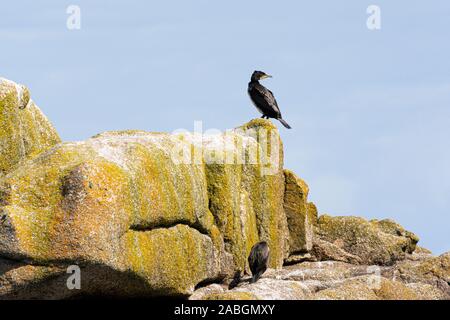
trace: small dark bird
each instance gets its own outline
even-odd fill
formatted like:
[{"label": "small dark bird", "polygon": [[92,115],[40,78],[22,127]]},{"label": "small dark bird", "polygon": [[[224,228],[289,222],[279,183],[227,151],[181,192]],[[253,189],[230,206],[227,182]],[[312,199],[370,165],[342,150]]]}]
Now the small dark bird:
[{"label": "small dark bird", "polygon": [[287,122],[283,120],[276,100],[272,92],[260,84],[259,80],[272,77],[261,71],[254,71],[251,77],[251,80],[248,85],[248,93],[253,103],[256,107],[262,114],[262,118],[274,118],[280,121],[283,125],[285,127],[289,129],[291,128]]},{"label": "small dark bird", "polygon": [[256,243],[252,248],[248,260],[249,266],[252,273],[252,278],[249,283],[255,283],[262,275],[266,271],[269,257],[269,248],[267,242],[264,241]]}]

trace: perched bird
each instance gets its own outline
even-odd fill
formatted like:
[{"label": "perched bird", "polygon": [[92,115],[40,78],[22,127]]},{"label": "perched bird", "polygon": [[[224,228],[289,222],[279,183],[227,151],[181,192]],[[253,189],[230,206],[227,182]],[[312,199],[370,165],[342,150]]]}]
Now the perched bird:
[{"label": "perched bird", "polygon": [[253,103],[259,111],[263,114],[262,118],[274,118],[280,121],[285,127],[289,129],[291,128],[287,122],[283,120],[276,100],[272,92],[260,84],[259,80],[272,77],[261,71],[254,71],[251,77],[251,80],[248,85],[248,93]]},{"label": "perched bird", "polygon": [[255,283],[262,275],[266,271],[269,257],[269,248],[267,242],[264,241],[256,243],[252,248],[248,260],[249,266],[252,273],[252,278],[249,283]]}]

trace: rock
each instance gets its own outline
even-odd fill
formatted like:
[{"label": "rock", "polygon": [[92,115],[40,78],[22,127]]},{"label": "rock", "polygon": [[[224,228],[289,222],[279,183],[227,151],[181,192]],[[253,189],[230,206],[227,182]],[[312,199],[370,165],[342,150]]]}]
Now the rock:
[{"label": "rock", "polygon": [[416,300],[420,298],[413,290],[401,283],[392,281],[382,277],[376,276],[363,276],[352,279],[349,279],[338,285],[321,291],[316,294],[314,298],[318,300]]},{"label": "rock", "polygon": [[284,210],[286,214],[289,231],[289,243],[290,255],[310,251],[312,247],[313,235],[313,225],[315,220],[314,216],[318,213],[315,207],[312,203],[308,203],[307,200],[309,189],[306,183],[292,172],[288,170],[284,170],[285,182],[284,205]]},{"label": "rock", "polygon": [[369,288],[372,288],[375,293],[379,299],[384,300],[419,300],[420,297],[414,290],[403,283],[394,281],[381,277],[379,277],[379,283],[377,283],[377,276],[371,276],[366,280],[369,280]]},{"label": "rock", "polygon": [[[271,248],[271,267],[280,268],[287,253],[287,226],[283,208],[284,177],[282,169],[282,149],[278,134],[269,120],[255,120],[245,126],[255,132],[232,131],[227,138],[224,134],[200,138],[191,133],[179,134],[147,133],[138,131],[104,133],[83,142],[61,144],[23,164],[0,181],[1,188],[0,259],[18,261],[22,267],[36,266],[40,272],[27,273],[27,280],[20,278],[22,271],[0,296],[22,297],[13,283],[22,281],[39,284],[33,294],[42,298],[69,297],[74,295],[165,296],[186,296],[193,293],[195,286],[205,282],[218,281],[235,270],[244,268],[248,252],[256,240],[267,240]],[[57,275],[46,271],[49,265],[66,270],[68,265],[79,265],[85,279],[94,279],[79,292],[70,292],[63,284],[57,292],[44,289],[67,278],[67,274]],[[255,156],[255,162],[235,163],[214,163],[209,157],[218,155],[229,137],[235,144],[225,146],[225,152],[235,158],[243,154],[248,157]],[[10,270],[0,274],[0,281],[9,281]],[[270,163],[263,159],[272,156]],[[272,139],[264,140],[264,133]],[[193,153],[186,157],[185,150]],[[254,148],[256,155],[247,149]]]},{"label": "rock", "polygon": [[279,281],[275,279],[265,278],[261,278],[258,282],[251,284],[245,284],[232,290],[236,292],[240,292],[249,293],[257,297],[258,300],[302,300],[307,299],[310,292],[307,287],[303,286],[300,282],[286,280],[284,281]]},{"label": "rock", "polygon": [[193,294],[189,296],[189,300],[201,300],[208,296],[219,294],[223,293],[226,289],[223,285],[215,283],[199,288],[193,293]]},{"label": "rock", "polygon": [[307,287],[296,281],[290,281],[286,280],[282,281],[265,277],[255,283],[251,284],[248,283],[248,279],[245,279],[243,283],[236,288],[229,290],[224,289],[222,292],[207,293],[203,295],[196,295],[196,298],[202,300],[303,300],[307,298],[310,293]]},{"label": "rock", "polygon": [[415,248],[414,253],[425,255],[432,255],[432,252],[429,250],[420,246],[416,246],[416,250]]},{"label": "rock", "polygon": [[397,266],[390,266],[382,267],[374,265],[368,266],[332,261],[327,262],[305,262],[285,267],[280,270],[270,269],[264,274],[262,279],[254,284],[248,284],[249,277],[244,277],[237,287],[229,290],[224,286],[214,284],[196,290],[191,299],[269,299],[348,300],[408,300],[431,299],[449,299],[445,292],[436,286],[422,282],[404,282],[400,278],[392,279],[388,275],[395,270]]},{"label": "rock", "polygon": [[[82,142],[61,143],[56,132],[31,99],[27,87],[0,79],[0,299],[65,299],[97,297],[144,297],[165,296],[203,299],[450,299],[450,253],[435,257],[427,250],[417,246],[418,237],[391,220],[366,220],[355,217],[318,216],[317,206],[307,200],[309,189],[306,183],[292,172],[283,168],[283,146],[276,128],[269,120],[257,119],[227,132],[204,135],[189,132],[153,133],[136,130],[103,133]],[[251,247],[258,241],[267,241],[270,247],[269,268],[256,283],[250,284],[247,259]],[[81,290],[70,290],[66,285],[73,270],[80,270]]]},{"label": "rock", "polygon": [[[211,141],[206,140],[204,144],[206,156],[213,154],[217,147],[226,146],[227,153],[232,161],[227,161],[208,163],[206,158],[206,176],[210,209],[216,220],[219,229],[223,235],[227,250],[233,254],[236,269],[245,270],[247,262],[247,258],[253,245],[259,241],[267,241],[270,248],[269,266],[277,268],[282,267],[283,259],[287,256],[288,244],[285,240],[288,234],[286,218],[283,208],[284,180],[283,169],[283,147],[275,126],[269,121],[261,119],[256,119],[230,132],[220,140],[216,137]],[[234,156],[238,162],[243,157],[248,159],[239,165],[234,165]]]},{"label": "rock", "polygon": [[450,299],[450,251],[437,257],[432,256],[424,257],[421,259],[414,260],[408,259],[403,261],[399,261],[392,269],[390,269],[383,274],[386,277],[408,283],[416,283],[429,284],[445,293],[447,299]]},{"label": "rock", "polygon": [[322,240],[317,237],[315,237],[311,253],[314,258],[319,261],[329,261],[327,260],[346,262],[354,264],[361,264],[362,259],[354,255],[347,252],[336,245],[332,243]]},{"label": "rock", "polygon": [[[0,258],[0,299],[35,299],[52,297],[55,299],[63,299],[69,296],[64,293],[70,290],[60,290],[66,288],[66,284],[67,276],[66,269],[53,266],[41,266],[27,265],[23,263]],[[46,279],[51,279],[51,281],[46,281]]]},{"label": "rock", "polygon": [[325,289],[320,291],[314,295],[314,300],[378,300],[378,298],[374,291],[370,289],[364,281],[356,281],[352,279],[338,286]]},{"label": "rock", "polygon": [[427,253],[427,252],[420,249],[416,249],[414,252],[405,256],[405,260],[417,261],[421,261],[434,257],[434,255],[430,253]]},{"label": "rock", "polygon": [[450,296],[441,290],[440,290],[436,287],[432,285],[424,283],[406,283],[406,286],[412,290],[417,295],[420,300],[450,300]]},{"label": "rock", "polygon": [[298,254],[293,254],[286,258],[284,262],[285,265],[290,265],[295,264],[306,261],[317,261],[317,259],[309,253],[300,253]]},{"label": "rock", "polygon": [[317,226],[318,220],[318,212],[317,208],[315,204],[311,202],[308,202],[307,205],[307,212],[309,219],[309,220],[312,224],[313,228]]},{"label": "rock", "polygon": [[321,239],[330,242],[351,254],[360,258],[363,264],[393,265],[395,261],[404,259],[406,254],[413,251],[418,240],[414,234],[405,231],[401,232],[393,231],[400,230],[399,226],[389,221],[368,221],[362,218],[349,216],[345,217],[333,217],[326,215],[322,215],[318,221],[317,233]]},{"label": "rock", "polygon": [[17,167],[26,160],[34,158],[39,154],[49,149],[61,141],[55,129],[31,99],[28,89],[24,86],[0,77],[0,178]]},{"label": "rock", "polygon": [[315,294],[327,289],[339,287],[342,284],[352,279],[357,279],[363,276],[372,277],[377,275],[381,275],[384,269],[378,266],[368,266],[354,265],[347,263],[331,261],[324,262],[308,262],[290,266],[276,275],[275,278],[281,280],[285,280],[298,281],[310,291],[311,295],[310,299],[315,299]]},{"label": "rock", "polygon": [[415,234],[406,230],[396,222],[390,219],[385,219],[380,221],[376,220],[371,220],[370,222],[375,224],[384,232],[391,235],[401,237],[408,239],[407,243],[406,252],[412,254],[416,248],[416,244],[418,243],[419,239]]},{"label": "rock", "polygon": [[231,292],[215,293],[209,294],[203,297],[201,300],[259,300],[257,296],[250,292],[236,291],[229,291]]}]

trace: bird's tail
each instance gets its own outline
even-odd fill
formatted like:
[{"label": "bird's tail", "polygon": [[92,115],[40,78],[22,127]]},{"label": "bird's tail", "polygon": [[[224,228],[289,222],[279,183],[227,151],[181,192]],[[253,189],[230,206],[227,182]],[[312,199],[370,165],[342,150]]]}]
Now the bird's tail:
[{"label": "bird's tail", "polygon": [[291,128],[287,122],[281,118],[277,119],[283,124],[283,126],[287,128],[287,129],[291,129]]},{"label": "bird's tail", "polygon": [[256,272],[254,275],[253,273],[251,280],[250,278],[250,283],[254,283],[258,281],[261,277],[264,271],[260,271]]},{"label": "bird's tail", "polygon": [[232,289],[238,285],[241,279],[241,271],[239,270],[237,270],[234,275],[233,279],[229,285],[228,289]]}]

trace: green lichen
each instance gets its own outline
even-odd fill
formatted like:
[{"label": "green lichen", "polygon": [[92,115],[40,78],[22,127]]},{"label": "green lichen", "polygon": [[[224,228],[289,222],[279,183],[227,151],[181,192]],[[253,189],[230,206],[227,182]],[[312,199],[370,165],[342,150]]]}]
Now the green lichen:
[{"label": "green lichen", "polygon": [[124,244],[130,270],[147,280],[149,284],[156,293],[168,295],[179,295],[192,293],[195,285],[206,277],[213,277],[218,271],[218,265],[213,261],[216,253],[212,242],[210,238],[200,233],[196,230],[184,225],[178,225],[168,229],[157,229],[146,232],[137,232],[135,231],[127,232],[124,237]]},{"label": "green lichen", "polygon": [[410,240],[408,244],[407,253],[413,253],[419,240],[418,236],[411,232],[406,230],[400,225],[394,221],[390,219],[385,219],[380,221],[376,220],[369,221],[374,224],[384,232],[391,235],[396,236],[406,237]]},{"label": "green lichen", "polygon": [[0,177],[11,171],[26,160],[30,159],[47,150],[60,142],[60,138],[50,123],[31,100],[24,109],[20,109],[19,102],[22,103],[28,94],[29,101],[29,94],[27,90],[24,91],[25,95],[21,100],[17,97],[17,92],[14,86],[1,82],[0,88]]},{"label": "green lichen", "polygon": [[319,218],[317,232],[322,238],[330,242],[335,243],[346,251],[362,258],[363,262],[369,264],[391,265],[398,260],[403,259],[411,246],[413,241],[410,237],[399,234],[394,235],[390,232],[386,232],[384,227],[380,228],[379,224],[373,221],[371,222],[359,217],[332,217],[327,215],[323,215]]},{"label": "green lichen", "polygon": [[[95,167],[97,172],[105,171],[101,178],[101,182],[111,188],[115,187],[113,181],[119,173],[114,165],[109,164],[105,161],[92,161],[91,156],[95,153],[87,148],[74,149],[70,146],[62,146],[51,151],[19,168],[2,182],[10,187],[10,192],[8,201],[15,205],[5,207],[14,225],[20,249],[25,255],[37,261],[52,259],[58,255],[59,246],[64,247],[70,237],[70,232],[56,242],[56,238],[60,237],[61,226],[69,230],[68,221],[74,221],[75,217],[63,207],[64,199],[61,189],[63,178],[68,174],[81,165]],[[101,215],[97,212],[94,220],[90,222],[91,226],[95,226]],[[98,194],[94,196],[96,202],[102,201],[102,197]],[[122,206],[126,207],[125,201]],[[89,218],[84,216],[85,221]],[[117,192],[119,195],[124,192]]]},{"label": "green lichen", "polygon": [[313,226],[317,226],[318,216],[318,210],[316,206],[313,202],[308,202],[307,205],[307,211],[309,220]]},{"label": "green lichen", "polygon": [[[244,163],[225,164],[221,163],[206,163],[206,174],[210,209],[214,216],[216,223],[223,234],[227,250],[233,254],[236,268],[241,270],[245,268],[247,257],[252,246],[259,240],[264,240],[268,242],[271,249],[270,266],[279,269],[286,254],[285,238],[287,233],[286,223],[282,204],[284,189],[284,178],[282,174],[282,148],[276,128],[269,121],[256,119],[237,129],[234,137],[236,159],[245,159]],[[243,145],[243,139],[255,139],[247,142],[247,148],[240,154],[239,147]],[[277,150],[276,157],[272,162],[268,161],[273,150]],[[273,135],[274,139],[267,139],[263,138]],[[276,148],[272,146],[274,142],[278,144]]]},{"label": "green lichen", "polygon": [[[282,170],[282,153],[277,155],[274,165],[276,170],[267,175],[267,163],[263,163],[263,150],[277,150],[281,145],[278,134],[275,130],[277,147],[259,148],[256,140],[234,132],[233,140],[241,145],[245,142],[257,146],[256,162],[213,164],[205,160],[205,154],[197,142],[188,138],[181,142],[167,134],[155,134],[131,131],[101,134],[84,142],[60,144],[32,159],[27,160],[8,175],[1,183],[0,203],[12,225],[12,231],[3,229],[0,235],[16,239],[13,247],[0,243],[1,252],[19,253],[31,260],[46,264],[61,261],[108,266],[113,270],[130,273],[145,282],[154,294],[188,295],[198,283],[218,279],[235,269],[244,269],[250,248],[259,240],[267,240],[271,248],[270,266],[280,268],[286,253],[287,228],[283,208],[284,178]],[[181,145],[195,154],[200,151],[201,160],[193,163],[176,163],[171,153]],[[231,153],[237,160],[241,155],[234,148]],[[251,156],[247,149],[243,155]]]},{"label": "green lichen", "polygon": [[[285,181],[284,204],[284,208],[286,215],[289,231],[289,235],[290,253],[293,254],[300,252],[306,252],[312,249],[312,238],[313,236],[312,223],[309,211],[315,208],[309,206],[307,200],[309,189],[306,183],[289,170],[284,170]],[[311,216],[315,213],[311,212]]]}]

